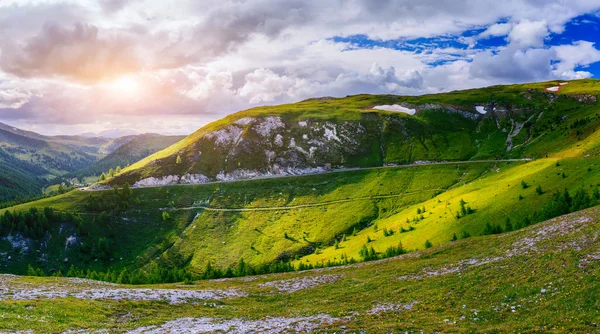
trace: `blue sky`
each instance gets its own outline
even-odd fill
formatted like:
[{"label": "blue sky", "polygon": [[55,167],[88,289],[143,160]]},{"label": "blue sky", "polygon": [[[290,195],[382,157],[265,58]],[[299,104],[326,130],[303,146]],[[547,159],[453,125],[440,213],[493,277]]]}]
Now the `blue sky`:
[{"label": "blue sky", "polygon": [[[346,36],[336,36],[329,39],[334,42],[348,44],[346,50],[385,48],[389,49],[412,52],[417,54],[430,53],[443,49],[474,50],[487,50],[496,51],[509,45],[508,36],[487,36],[479,39],[478,36],[485,32],[488,27],[478,27],[469,29],[458,34],[444,35],[432,37],[392,39],[394,40],[372,39],[367,35],[361,34]],[[544,39],[544,48],[574,43],[578,41],[588,41],[600,45],[600,16],[593,14],[585,14],[573,18],[564,24],[564,31],[550,33]],[[427,63],[433,67],[447,64],[460,59],[469,60],[464,54],[450,52],[445,54],[447,58]],[[600,60],[596,62],[575,67],[575,71],[586,71],[591,73],[591,77],[598,78],[600,74]],[[495,24],[507,24],[508,20],[498,20]]]},{"label": "blue sky", "polygon": [[175,2],[154,0],[2,0],[0,4],[0,122],[47,134],[72,134],[88,132],[155,132],[169,134],[186,134],[228,114],[254,106],[287,103],[318,96],[343,96],[362,93],[412,95],[435,93],[501,84],[600,77],[600,0],[357,0],[335,1],[309,0],[179,0]]}]

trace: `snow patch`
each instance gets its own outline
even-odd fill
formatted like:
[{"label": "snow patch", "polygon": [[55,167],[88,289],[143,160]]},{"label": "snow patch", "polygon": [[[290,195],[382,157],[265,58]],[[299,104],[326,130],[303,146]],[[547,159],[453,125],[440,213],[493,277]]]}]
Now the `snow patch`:
[{"label": "snow patch", "polygon": [[373,107],[372,109],[382,110],[386,111],[399,112],[405,113],[410,115],[414,115],[416,113],[416,109],[407,108],[397,104],[392,104],[394,105],[382,105]]},{"label": "snow patch", "polygon": [[559,86],[554,86],[552,87],[546,88],[546,91],[551,92],[558,92],[560,88]]},{"label": "snow patch", "polygon": [[563,82],[559,83],[559,86],[563,86],[569,84],[569,82]]},{"label": "snow patch", "polygon": [[485,114],[488,112],[486,111],[484,106],[476,106],[475,108],[477,109],[475,110],[481,114]]},{"label": "snow patch", "polygon": [[307,125],[307,121],[299,121],[298,124],[300,127],[306,127]]}]

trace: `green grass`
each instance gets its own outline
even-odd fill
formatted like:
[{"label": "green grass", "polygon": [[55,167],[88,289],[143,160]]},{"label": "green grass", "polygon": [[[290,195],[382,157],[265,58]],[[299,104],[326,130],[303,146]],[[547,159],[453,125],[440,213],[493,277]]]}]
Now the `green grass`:
[{"label": "green grass", "polygon": [[[600,230],[599,209],[595,208],[501,236],[475,237],[396,258],[328,270],[263,276],[251,281],[240,279],[199,282],[187,289],[222,289],[235,288],[250,294],[245,297],[202,303],[169,304],[164,302],[85,300],[71,299],[16,301],[0,301],[0,330],[34,330],[38,332],[59,332],[71,329],[107,329],[111,332],[120,332],[150,325],[160,325],[170,320],[187,317],[211,317],[217,322],[229,319],[258,320],[270,317],[289,317],[327,315],[339,319],[319,326],[320,331],[380,332],[403,331],[448,332],[593,332],[597,329],[600,306],[596,297],[600,291],[596,278],[600,273],[599,262],[589,257],[600,252],[597,236]],[[261,283],[304,277],[309,279],[323,275],[342,275],[336,283],[318,285],[292,293],[281,292],[260,286]],[[22,277],[7,284],[14,288],[26,286],[47,289],[65,288],[77,290],[82,288],[63,279]],[[370,314],[374,306],[397,305],[388,311]],[[159,286],[168,289],[183,287],[175,284]],[[426,276],[428,272],[446,274]],[[411,309],[402,307],[414,302]]]}]

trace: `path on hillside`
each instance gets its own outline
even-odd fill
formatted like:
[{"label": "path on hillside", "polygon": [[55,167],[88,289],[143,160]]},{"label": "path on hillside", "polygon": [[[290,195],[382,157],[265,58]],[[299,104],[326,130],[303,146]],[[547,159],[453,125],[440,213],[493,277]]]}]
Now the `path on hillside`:
[{"label": "path on hillside", "polygon": [[[427,162],[399,165],[391,165],[371,167],[342,168],[319,173],[311,173],[292,175],[272,175],[253,177],[255,178],[233,180],[221,181],[214,181],[202,183],[188,184],[175,184],[151,186],[139,187],[134,187],[135,189],[146,188],[177,187],[175,186],[192,186],[218,184],[239,182],[272,179],[280,179],[294,177],[307,176],[322,175],[355,171],[363,171],[383,169],[404,168],[419,167],[437,165],[467,164],[478,163],[516,162],[531,161],[535,159],[529,158],[521,158],[519,159],[501,159],[495,160],[491,159],[485,160],[450,161],[434,162]],[[108,191],[113,189],[92,189],[89,187],[77,188],[81,191],[89,191],[93,192],[98,191]]]},{"label": "path on hillside", "polygon": [[237,212],[260,211],[280,211],[323,206],[335,204],[358,201],[382,199],[402,197],[402,196],[425,191],[443,191],[448,189],[427,189],[429,190],[424,190],[386,195],[377,195],[348,198],[337,200],[333,200],[314,203],[310,203],[286,206],[261,207],[247,208],[215,208],[204,206],[195,206],[180,208],[174,208],[170,211],[195,210],[199,209],[207,211],[222,212]]}]

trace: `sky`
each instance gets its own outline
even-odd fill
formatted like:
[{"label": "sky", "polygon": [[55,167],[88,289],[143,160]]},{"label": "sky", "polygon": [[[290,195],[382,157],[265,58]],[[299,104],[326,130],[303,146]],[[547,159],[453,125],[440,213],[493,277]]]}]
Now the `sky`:
[{"label": "sky", "polygon": [[235,0],[148,0],[134,1],[120,0],[78,1],[0,0],[0,122],[49,135],[91,133],[110,135],[137,133],[187,134],[228,114],[256,106],[296,102],[310,97],[329,96],[341,97],[360,93],[414,95],[494,85],[559,79],[568,80],[600,76],[600,0]]}]

